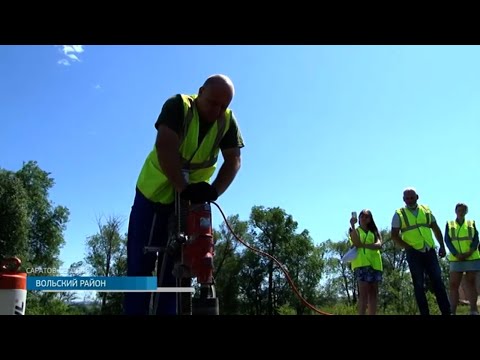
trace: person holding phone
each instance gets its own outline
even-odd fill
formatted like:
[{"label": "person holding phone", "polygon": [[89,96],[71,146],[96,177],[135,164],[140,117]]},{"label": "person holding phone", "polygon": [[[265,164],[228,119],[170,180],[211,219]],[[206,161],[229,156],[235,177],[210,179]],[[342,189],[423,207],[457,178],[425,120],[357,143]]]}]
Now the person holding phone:
[{"label": "person holding phone", "polygon": [[[360,212],[359,219],[354,211],[350,220],[351,226],[349,230],[350,236],[349,240],[357,249],[357,256],[351,263],[351,265],[358,283],[359,296],[358,301],[358,315],[366,315],[368,310],[368,315],[375,315],[377,311],[378,287],[383,277],[383,265],[380,250],[382,246],[382,239],[374,220],[370,210],[365,209]],[[359,226],[355,227],[357,220],[359,220]]]}]

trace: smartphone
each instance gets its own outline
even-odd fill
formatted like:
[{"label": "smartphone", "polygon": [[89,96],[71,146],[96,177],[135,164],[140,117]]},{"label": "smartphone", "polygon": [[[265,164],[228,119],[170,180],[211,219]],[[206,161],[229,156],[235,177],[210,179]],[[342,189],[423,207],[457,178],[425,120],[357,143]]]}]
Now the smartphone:
[{"label": "smartphone", "polygon": [[351,213],[352,217],[353,218],[357,219],[357,211],[356,213],[355,211]]}]

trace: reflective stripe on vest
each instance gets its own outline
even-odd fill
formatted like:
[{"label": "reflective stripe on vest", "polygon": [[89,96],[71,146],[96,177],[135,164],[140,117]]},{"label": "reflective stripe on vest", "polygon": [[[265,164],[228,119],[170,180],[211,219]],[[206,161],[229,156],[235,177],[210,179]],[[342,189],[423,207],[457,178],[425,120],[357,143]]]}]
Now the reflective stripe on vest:
[{"label": "reflective stripe on vest", "polygon": [[419,205],[418,208],[418,212],[416,218],[408,208],[401,208],[396,211],[400,218],[402,238],[407,244],[418,250],[424,249],[427,246],[433,249],[434,245],[431,227],[431,211],[427,206]]},{"label": "reflective stripe on vest", "polygon": [[[219,145],[230,124],[231,116],[231,111],[224,112],[226,113],[211,126],[216,128],[216,136],[208,138],[205,136],[200,146],[205,145],[204,149],[198,146],[199,119],[194,100],[198,96],[194,95],[190,96],[182,95],[184,106],[185,119],[183,131],[180,136],[180,149],[182,160],[182,169],[195,170],[207,168],[215,165],[218,159]],[[200,162],[195,160],[207,157],[206,161]],[[196,157],[197,153],[202,150],[204,153]]]},{"label": "reflective stripe on vest", "polygon": [[[466,220],[462,225],[459,224],[455,221],[448,221],[448,233],[450,237],[452,243],[454,247],[458,253],[465,253],[470,251],[470,247],[473,240],[475,234],[474,225],[474,221],[470,220]],[[480,254],[477,248],[466,260],[475,260],[480,259]],[[458,261],[460,260],[450,253],[448,257],[448,261]]]},{"label": "reflective stripe on vest", "polygon": [[[376,270],[383,271],[383,265],[381,257],[380,250],[375,250],[364,248],[358,248],[357,256],[351,263],[352,269],[360,267],[370,266]],[[360,226],[356,230],[360,240],[362,244],[375,244],[375,236],[373,232],[369,231],[365,232]],[[350,240],[351,243],[351,237]]]},{"label": "reflective stripe on vest", "polygon": [[[179,152],[182,159],[182,168],[189,170],[189,182],[194,183],[204,181],[208,182],[215,171],[219,150],[219,144],[230,126],[232,114],[230,109],[226,110],[224,116],[213,123],[200,144],[198,144],[198,139],[200,124],[199,115],[194,102],[196,95],[190,96],[182,95],[184,110],[184,115],[185,123],[180,135],[180,145]],[[169,204],[173,202],[175,193],[174,188],[161,169],[158,160],[158,156],[155,144],[146,159],[138,177],[136,186],[147,199],[164,204]]]}]

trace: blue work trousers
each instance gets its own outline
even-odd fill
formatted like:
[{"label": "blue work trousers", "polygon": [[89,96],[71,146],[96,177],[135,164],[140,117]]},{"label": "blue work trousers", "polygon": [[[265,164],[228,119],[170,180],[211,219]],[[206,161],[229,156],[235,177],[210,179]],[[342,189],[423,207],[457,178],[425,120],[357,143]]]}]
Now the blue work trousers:
[{"label": "blue work trousers", "polygon": [[413,283],[415,297],[421,315],[430,315],[429,308],[425,290],[425,276],[428,276],[430,281],[433,292],[442,315],[450,315],[451,311],[450,304],[446,290],[446,289],[442,280],[441,271],[435,249],[431,249],[425,252],[421,252],[413,249],[408,249],[406,252],[406,257],[409,267]]},{"label": "blue work trousers", "polygon": [[[137,188],[129,219],[127,243],[127,276],[152,276],[155,266],[157,256],[155,252],[145,252],[145,248],[149,243],[150,234],[153,226],[153,234],[150,246],[157,247],[166,247],[168,239],[168,221],[174,210],[174,204],[168,205],[157,204],[149,201]],[[127,315],[149,315],[150,303],[153,293],[141,292],[126,292],[124,298],[124,313]],[[176,315],[176,293],[155,293],[159,298],[158,302],[157,315]],[[172,273],[173,267],[173,259],[167,256],[167,260],[163,277],[163,282],[158,286],[168,287],[172,287],[176,286],[176,280]],[[158,269],[161,269],[164,254],[162,251],[159,255]],[[155,212],[156,214],[155,223],[153,223]]]}]

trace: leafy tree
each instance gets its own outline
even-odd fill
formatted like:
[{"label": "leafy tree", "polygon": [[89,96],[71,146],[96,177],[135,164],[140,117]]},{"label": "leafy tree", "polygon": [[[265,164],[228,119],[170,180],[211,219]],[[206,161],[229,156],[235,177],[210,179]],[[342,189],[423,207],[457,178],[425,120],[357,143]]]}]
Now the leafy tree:
[{"label": "leafy tree", "polygon": [[[82,276],[86,274],[86,270],[84,266],[84,262],[82,261],[77,261],[79,262],[72,263],[69,268],[67,272],[68,276],[77,277]],[[60,298],[65,302],[70,305],[74,303],[80,297],[78,293],[70,291],[71,292],[63,292],[59,293]]]},{"label": "leafy tree", "polygon": [[[287,215],[284,210],[277,207],[268,209],[262,206],[254,206],[251,211],[250,222],[253,228],[253,234],[255,234],[255,243],[260,250],[267,253],[276,258],[280,254],[282,249],[291,241],[297,227],[297,223],[293,219],[292,215]],[[266,264],[268,280],[267,297],[267,315],[274,315],[275,302],[274,271],[277,275],[279,270],[273,259],[267,258]]]},{"label": "leafy tree", "polygon": [[59,268],[60,264],[59,256],[61,248],[65,242],[63,235],[69,216],[69,211],[66,207],[60,206],[54,206],[49,199],[49,191],[56,183],[49,173],[41,169],[35,161],[28,161],[16,174],[22,183],[27,195],[28,216],[30,225],[28,235],[28,244],[27,263],[30,267],[53,268]]},{"label": "leafy tree", "polygon": [[336,242],[329,240],[323,243],[322,249],[325,260],[325,272],[327,275],[324,288],[325,293],[324,297],[327,304],[332,305],[339,302],[349,305],[354,305],[357,301],[357,286],[352,269],[350,264],[345,264],[340,260],[350,247],[348,240],[344,238],[344,240]]},{"label": "leafy tree", "polygon": [[[219,297],[221,313],[236,314],[289,314],[293,313],[302,314],[307,313],[307,307],[299,299],[290,286],[283,270],[286,270],[299,292],[309,303],[313,304],[319,300],[318,285],[324,266],[322,253],[319,246],[315,246],[307,230],[297,233],[297,223],[283,209],[277,208],[267,209],[263,207],[253,207],[249,222],[240,221],[238,215],[232,216],[227,219],[235,233],[246,243],[247,247],[240,245],[225,223],[220,226],[220,230],[215,232],[217,238],[216,243],[215,263],[217,292]],[[271,258],[264,255],[266,253],[274,256],[281,265],[277,263]],[[250,248],[260,250],[260,254]]]},{"label": "leafy tree", "polygon": [[[0,256],[18,256],[22,261],[22,269],[35,268],[41,270],[36,273],[29,273],[29,276],[49,274],[46,270],[58,269],[60,265],[59,255],[61,248],[65,242],[63,234],[69,215],[69,211],[66,207],[53,205],[49,198],[49,192],[55,183],[50,174],[39,167],[36,161],[30,161],[23,164],[21,169],[15,172],[0,168]],[[27,298],[26,314],[60,314],[69,312],[68,305],[61,300],[58,293],[46,293],[29,291]]]},{"label": "leafy tree", "polygon": [[[90,267],[93,276],[121,276],[126,275],[126,235],[121,234],[122,219],[114,216],[107,218],[105,225],[98,221],[99,232],[87,239],[87,255],[85,261]],[[122,311],[123,293],[111,293],[103,292],[99,294],[101,301],[100,313],[104,314],[120,314]]]},{"label": "leafy tree", "polygon": [[241,270],[238,275],[240,296],[241,303],[240,306],[240,314],[257,315],[263,315],[267,313],[268,305],[268,290],[265,286],[265,279],[268,275],[267,268],[267,261],[262,257],[249,250],[243,253],[239,265]]},{"label": "leafy tree", "polygon": [[[243,246],[234,236],[224,221],[220,226],[219,231],[214,231],[215,245],[214,270],[215,286],[219,300],[220,314],[238,314],[240,310],[239,306],[240,302],[240,287],[238,274],[240,273],[242,264],[241,260],[242,256]],[[251,237],[248,233],[248,221],[240,221],[238,215],[227,217],[227,221],[230,225],[234,233],[242,240],[247,242],[251,242]]]},{"label": "leafy tree", "polygon": [[[299,234],[295,234],[287,237],[288,241],[279,251],[278,260],[283,264],[296,288],[300,296],[313,306],[319,299],[317,287],[323,271],[324,265],[319,247],[314,246],[313,241],[306,229]],[[310,311],[294,291],[286,278],[286,274],[283,272],[278,272],[277,279],[279,283],[277,287],[278,303],[283,304],[288,303],[295,309],[298,316],[310,312]]]},{"label": "leafy tree", "polygon": [[25,260],[27,249],[29,228],[28,207],[28,199],[26,191],[21,181],[15,173],[0,168],[0,257],[6,258],[7,257],[17,256],[21,259]]}]

